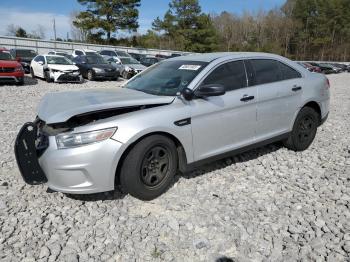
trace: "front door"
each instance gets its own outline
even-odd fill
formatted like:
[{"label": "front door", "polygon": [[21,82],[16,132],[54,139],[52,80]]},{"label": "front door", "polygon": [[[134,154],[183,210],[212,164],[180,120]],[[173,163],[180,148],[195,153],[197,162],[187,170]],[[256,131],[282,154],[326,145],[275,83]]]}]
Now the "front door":
[{"label": "front door", "polygon": [[257,89],[254,87],[247,87],[248,84],[244,62],[242,61],[231,61],[220,65],[213,70],[204,80],[200,85],[216,84],[225,86],[226,93],[222,96],[202,98],[198,98],[191,101],[192,129],[194,153],[194,158],[196,161],[231,151],[238,148],[254,143],[255,138]]}]

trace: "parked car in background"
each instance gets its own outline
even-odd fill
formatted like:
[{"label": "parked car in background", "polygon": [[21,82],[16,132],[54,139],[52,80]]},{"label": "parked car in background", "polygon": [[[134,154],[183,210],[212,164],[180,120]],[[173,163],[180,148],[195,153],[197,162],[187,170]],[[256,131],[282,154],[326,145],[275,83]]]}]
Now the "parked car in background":
[{"label": "parked car in background", "polygon": [[322,71],[320,67],[316,66],[314,66],[306,62],[296,62],[300,65],[307,69],[311,72],[323,73],[322,72]]},{"label": "parked car in background", "polygon": [[155,57],[163,59],[167,59],[172,57],[170,56],[160,54],[156,54]]},{"label": "parked car in background", "polygon": [[98,54],[97,51],[88,49],[75,49],[74,51],[73,49],[72,56],[75,57],[85,55],[93,55]]},{"label": "parked car in background", "polygon": [[24,83],[24,70],[21,64],[17,61],[15,59],[10,53],[10,51],[4,48],[0,48],[0,83],[14,83],[17,85],[23,85]]},{"label": "parked car in background", "polygon": [[13,57],[19,62],[20,62],[26,74],[30,72],[30,64],[32,60],[37,54],[34,50],[30,49],[11,49],[10,52]]},{"label": "parked car in background", "polygon": [[111,62],[119,71],[121,76],[125,79],[129,79],[135,75],[139,73],[140,73],[147,68],[138,61],[135,59],[131,57],[121,57],[117,60],[114,58],[109,58],[107,61]]},{"label": "parked car in background", "polygon": [[334,69],[332,69],[334,68],[325,64],[313,62],[307,62],[310,64],[314,66],[316,66],[320,68],[322,73],[326,74],[330,74],[335,73]]},{"label": "parked car in background", "polygon": [[74,65],[72,61],[63,56],[53,55],[38,55],[32,60],[30,70],[33,78],[37,77],[44,78],[48,82],[66,83],[68,82],[75,83],[79,83],[83,80],[78,67]]},{"label": "parked car in background", "polygon": [[99,54],[103,56],[104,58],[108,60],[110,58],[114,58],[114,60],[117,60],[122,57],[131,57],[131,55],[124,51],[114,50],[102,50],[98,52],[100,53]]},{"label": "parked car in background", "polygon": [[329,63],[321,63],[321,65],[326,66],[332,68],[333,72],[334,73],[336,73],[337,74],[342,72],[342,69],[339,67],[333,65]]},{"label": "parked car in background", "polygon": [[131,56],[138,61],[139,61],[145,57],[147,56],[144,54],[135,53],[129,52],[130,57]]},{"label": "parked car in background", "polygon": [[183,172],[204,163],[239,153],[274,142],[282,141],[287,148],[296,151],[306,150],[312,143],[316,135],[318,127],[326,120],[329,112],[330,88],[328,79],[324,75],[312,73],[293,62],[280,56],[270,54],[246,53],[214,53],[174,58],[163,61],[146,70],[126,83],[123,88],[78,91],[53,93],[44,97],[39,106],[36,120],[32,123],[26,123],[20,130],[15,143],[15,153],[20,172],[25,181],[31,184],[47,182],[51,190],[74,194],[87,194],[114,190],[119,183],[123,191],[143,200],[151,200],[165,192],[172,183],[178,170]]},{"label": "parked car in background", "polygon": [[108,80],[118,80],[119,75],[119,71],[112,65],[104,59],[101,55],[95,55],[86,55],[78,56],[73,59],[73,61],[80,70],[82,76],[86,78],[91,81],[91,80],[95,80],[99,79],[103,80],[107,79]]},{"label": "parked car in background", "polygon": [[147,56],[143,58],[140,61],[141,64],[147,67],[148,67],[161,61],[164,60],[164,59],[153,56]]},{"label": "parked car in background", "polygon": [[333,66],[341,69],[341,72],[343,72],[347,71],[347,67],[348,69],[347,65],[338,63],[329,63]]},{"label": "parked car in background", "polygon": [[72,61],[74,57],[70,54],[66,53],[68,52],[60,51],[51,51],[47,53],[50,55],[58,55],[63,56],[67,58]]}]

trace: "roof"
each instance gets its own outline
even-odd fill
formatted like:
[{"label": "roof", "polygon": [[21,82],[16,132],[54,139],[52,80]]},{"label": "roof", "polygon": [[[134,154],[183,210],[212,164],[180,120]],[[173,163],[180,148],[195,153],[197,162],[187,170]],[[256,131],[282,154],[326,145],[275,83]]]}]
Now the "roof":
[{"label": "roof", "polygon": [[225,57],[229,57],[234,59],[237,58],[246,58],[254,56],[264,57],[269,58],[273,58],[280,57],[280,56],[273,54],[266,53],[252,52],[218,52],[216,53],[207,53],[190,55],[171,58],[169,59],[173,60],[192,61],[211,62],[214,60]]}]

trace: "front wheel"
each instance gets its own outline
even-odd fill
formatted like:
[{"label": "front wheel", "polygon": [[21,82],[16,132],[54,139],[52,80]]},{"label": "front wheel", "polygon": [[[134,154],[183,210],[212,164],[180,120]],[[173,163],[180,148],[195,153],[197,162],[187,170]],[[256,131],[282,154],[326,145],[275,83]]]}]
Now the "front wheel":
[{"label": "front wheel", "polygon": [[31,76],[34,80],[35,76],[34,71],[32,67],[31,66],[30,71]]},{"label": "front wheel", "polygon": [[171,184],[173,180],[177,170],[178,157],[176,147],[173,141],[165,136],[157,135],[152,135],[142,140],[133,147],[126,157],[122,165],[120,176],[120,182],[123,190],[135,197],[141,200],[152,200],[164,193]]},{"label": "front wheel", "polygon": [[93,81],[95,77],[94,76],[94,72],[92,70],[88,70],[87,74],[87,78],[89,81]]},{"label": "front wheel", "polygon": [[312,143],[316,135],[317,129],[319,122],[319,114],[312,108],[308,107],[304,107],[298,114],[294,124],[293,129],[287,140],[284,141],[284,145],[289,149],[296,151],[302,151],[307,149]]},{"label": "front wheel", "polygon": [[44,71],[44,77],[47,83],[53,82],[52,81],[52,80],[50,76],[50,72],[48,71]]}]

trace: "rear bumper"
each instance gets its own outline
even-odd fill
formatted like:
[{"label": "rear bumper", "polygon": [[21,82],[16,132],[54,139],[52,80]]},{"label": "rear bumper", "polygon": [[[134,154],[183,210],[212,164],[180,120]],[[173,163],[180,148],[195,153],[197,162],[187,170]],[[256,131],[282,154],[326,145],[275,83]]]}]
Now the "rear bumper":
[{"label": "rear bumper", "polygon": [[[27,123],[22,128],[18,135],[15,145],[15,151],[17,163],[22,176],[26,183],[33,185],[47,182],[48,187],[55,191],[74,194],[86,194],[110,191],[114,189],[117,165],[122,154],[122,144],[114,140],[110,139],[97,143],[91,144],[85,146],[67,149],[57,149],[56,141],[54,136],[48,137],[48,147],[40,155],[35,145],[37,130],[35,123]],[[33,130],[29,132],[28,127]]]}]

